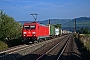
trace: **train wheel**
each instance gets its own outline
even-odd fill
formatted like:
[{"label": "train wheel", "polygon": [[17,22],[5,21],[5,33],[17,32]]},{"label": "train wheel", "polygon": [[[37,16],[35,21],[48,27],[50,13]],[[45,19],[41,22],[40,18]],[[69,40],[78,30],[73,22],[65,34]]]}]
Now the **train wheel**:
[{"label": "train wheel", "polygon": [[38,44],[40,41],[41,40],[37,40]]},{"label": "train wheel", "polygon": [[45,38],[45,42],[47,39],[48,38]]},{"label": "train wheel", "polygon": [[40,42],[42,42],[46,40],[41,38],[37,41]]},{"label": "train wheel", "polygon": [[29,45],[29,42],[25,42],[26,45]]},{"label": "train wheel", "polygon": [[48,39],[46,40],[49,40],[50,36],[46,38]]},{"label": "train wheel", "polygon": [[32,44],[34,44],[34,41],[32,41]]},{"label": "train wheel", "polygon": [[46,38],[42,39],[45,41],[48,39]]}]

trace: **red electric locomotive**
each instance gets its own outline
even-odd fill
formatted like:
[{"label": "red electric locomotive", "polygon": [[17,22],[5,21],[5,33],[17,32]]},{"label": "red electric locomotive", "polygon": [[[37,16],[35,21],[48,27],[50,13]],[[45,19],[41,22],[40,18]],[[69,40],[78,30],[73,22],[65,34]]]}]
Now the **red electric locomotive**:
[{"label": "red electric locomotive", "polygon": [[30,41],[34,43],[35,40],[39,41],[40,39],[49,37],[49,26],[43,25],[40,24],[36,22],[34,22],[26,23],[28,22],[24,23],[22,31],[22,34],[23,40],[21,41],[26,42],[30,42]]}]

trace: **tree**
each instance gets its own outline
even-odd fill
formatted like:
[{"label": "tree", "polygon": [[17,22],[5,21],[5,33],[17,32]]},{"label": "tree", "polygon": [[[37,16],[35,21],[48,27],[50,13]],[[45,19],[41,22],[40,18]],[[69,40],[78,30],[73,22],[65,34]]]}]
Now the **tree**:
[{"label": "tree", "polygon": [[90,34],[90,30],[87,28],[81,28],[81,29],[76,32],[78,32],[82,34]]},{"label": "tree", "polygon": [[4,38],[4,39],[8,37],[10,38],[14,38],[20,36],[21,30],[22,25],[15,21],[14,18],[9,16],[2,11],[0,11],[0,38]]},{"label": "tree", "polygon": [[61,28],[61,24],[58,24],[54,25],[57,29],[57,27]]}]

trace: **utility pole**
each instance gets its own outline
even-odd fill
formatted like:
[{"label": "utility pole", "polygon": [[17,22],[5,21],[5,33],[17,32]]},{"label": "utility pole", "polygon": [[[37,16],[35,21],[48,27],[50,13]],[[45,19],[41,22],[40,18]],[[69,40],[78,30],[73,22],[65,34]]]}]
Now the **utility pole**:
[{"label": "utility pole", "polygon": [[50,18],[48,22],[50,25]]},{"label": "utility pole", "polygon": [[74,31],[76,34],[76,19],[74,19]]},{"label": "utility pole", "polygon": [[37,20],[37,15],[39,14],[35,13],[33,13],[29,15],[32,15],[35,21]]}]

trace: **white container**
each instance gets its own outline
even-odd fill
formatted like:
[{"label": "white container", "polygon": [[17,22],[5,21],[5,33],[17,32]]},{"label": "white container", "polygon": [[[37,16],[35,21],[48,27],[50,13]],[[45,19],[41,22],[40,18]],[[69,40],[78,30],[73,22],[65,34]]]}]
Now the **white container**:
[{"label": "white container", "polygon": [[55,28],[55,35],[59,36],[57,35],[61,34],[59,32],[59,28]]}]

